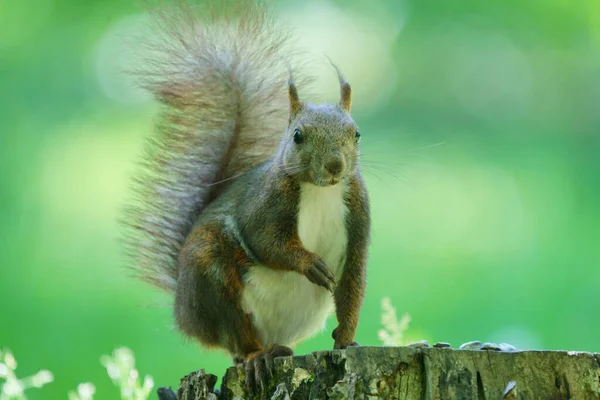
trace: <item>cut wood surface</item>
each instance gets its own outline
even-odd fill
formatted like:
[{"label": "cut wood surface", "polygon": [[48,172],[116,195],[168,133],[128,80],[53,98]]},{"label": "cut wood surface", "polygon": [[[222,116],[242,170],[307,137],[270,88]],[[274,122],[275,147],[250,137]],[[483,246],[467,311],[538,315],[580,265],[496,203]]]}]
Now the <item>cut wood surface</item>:
[{"label": "cut wood surface", "polygon": [[246,393],[244,370],[241,366],[229,368],[226,372],[220,389],[215,390],[217,377],[200,370],[183,378],[178,393],[178,400],[280,399],[449,399],[600,399],[600,354],[586,352],[564,351],[526,351],[504,352],[485,350],[459,350],[446,348],[379,347],[355,347],[347,349],[317,352],[302,356],[285,357],[274,359],[274,376],[265,392],[253,398]]}]

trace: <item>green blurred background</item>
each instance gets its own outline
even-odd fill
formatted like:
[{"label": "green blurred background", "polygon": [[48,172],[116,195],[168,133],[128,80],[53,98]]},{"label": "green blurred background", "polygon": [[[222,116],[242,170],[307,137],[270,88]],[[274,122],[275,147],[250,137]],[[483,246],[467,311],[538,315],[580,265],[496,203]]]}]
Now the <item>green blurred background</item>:
[{"label": "green blurred background", "polygon": [[[410,338],[459,343],[475,339],[511,343],[521,348],[600,351],[600,206],[600,3],[595,0],[508,0],[318,1],[277,3],[278,14],[298,30],[303,44],[318,58],[326,53],[339,63],[354,87],[355,117],[361,128],[366,177],[373,203],[373,233],[367,294],[357,338],[362,345],[379,345],[381,298],[388,295],[400,313],[409,312],[413,319],[408,334]],[[11,349],[20,363],[18,371],[23,376],[45,367],[55,373],[55,381],[41,390],[28,392],[32,399],[60,399],[80,382],[91,381],[97,386],[97,399],[115,398],[117,394],[98,359],[119,345],[133,348],[141,374],[151,374],[159,385],[177,385],[179,377],[201,366],[220,376],[230,361],[224,354],[204,351],[175,331],[168,297],[128,278],[122,267],[116,219],[145,136],[151,131],[157,107],[119,75],[128,51],[123,39],[139,24],[142,7],[131,1],[21,0],[0,2],[0,345]],[[325,96],[334,101],[337,93],[332,72],[323,61],[315,64]],[[299,346],[299,353],[332,347],[329,331]]]}]

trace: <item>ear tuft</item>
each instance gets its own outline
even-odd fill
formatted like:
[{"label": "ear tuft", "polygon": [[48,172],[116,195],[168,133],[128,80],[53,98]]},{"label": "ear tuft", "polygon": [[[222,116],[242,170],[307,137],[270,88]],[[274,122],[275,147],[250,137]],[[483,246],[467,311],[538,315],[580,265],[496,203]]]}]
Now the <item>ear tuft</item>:
[{"label": "ear tuft", "polygon": [[302,107],[302,103],[299,98],[298,92],[293,80],[292,81],[291,77],[288,83],[288,88],[290,104],[290,115],[289,119],[290,121],[301,111]]},{"label": "ear tuft", "polygon": [[328,57],[327,57],[334,68],[338,77],[340,85],[340,106],[348,112],[350,112],[351,108],[352,101],[351,88],[350,84],[346,81],[338,66]]},{"label": "ear tuft", "polygon": [[351,92],[351,87],[349,83],[345,81],[344,81],[340,83],[340,105],[348,112],[350,112],[351,108],[352,99]]}]

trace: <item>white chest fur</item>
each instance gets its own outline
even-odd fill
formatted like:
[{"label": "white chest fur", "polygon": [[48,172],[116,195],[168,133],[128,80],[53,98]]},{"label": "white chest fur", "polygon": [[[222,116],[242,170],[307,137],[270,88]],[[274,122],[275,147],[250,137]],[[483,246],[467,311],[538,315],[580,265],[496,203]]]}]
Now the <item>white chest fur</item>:
[{"label": "white chest fur", "polygon": [[[242,305],[247,312],[251,313],[262,344],[268,346],[275,344],[293,346],[300,341],[313,335],[324,328],[326,319],[334,310],[333,297],[328,291],[312,283],[304,276],[295,272],[282,272],[258,265],[251,268],[242,297]],[[347,212],[344,197],[347,187],[343,184],[327,187],[320,187],[307,183],[301,185],[298,219],[298,233],[303,245],[306,249],[319,255],[339,279],[345,260],[347,241],[345,218]]]}]

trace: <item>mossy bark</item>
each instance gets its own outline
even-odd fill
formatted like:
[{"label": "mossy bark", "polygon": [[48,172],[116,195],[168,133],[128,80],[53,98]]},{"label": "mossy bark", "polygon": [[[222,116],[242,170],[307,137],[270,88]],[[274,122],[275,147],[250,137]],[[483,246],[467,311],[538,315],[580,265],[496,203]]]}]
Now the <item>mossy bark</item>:
[{"label": "mossy bark", "polygon": [[[377,347],[355,347],[350,349],[316,352],[305,356],[283,357],[274,360],[274,375],[266,392],[254,397],[258,399],[284,400],[303,399],[543,399],[600,399],[600,354],[581,352],[551,351],[528,351],[504,352],[473,350],[456,350],[447,348]],[[245,390],[244,368],[232,367],[226,371],[220,391],[215,391],[216,376],[207,374],[202,370],[191,374],[182,379],[178,395],[179,400],[227,400],[251,398]]]}]

